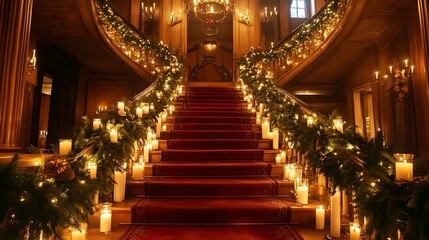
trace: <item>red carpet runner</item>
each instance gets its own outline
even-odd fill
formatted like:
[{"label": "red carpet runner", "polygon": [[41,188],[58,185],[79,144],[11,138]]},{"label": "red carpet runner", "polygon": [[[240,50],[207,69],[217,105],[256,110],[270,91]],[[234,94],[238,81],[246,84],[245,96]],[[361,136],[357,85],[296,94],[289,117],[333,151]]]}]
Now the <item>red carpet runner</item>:
[{"label": "red carpet runner", "polygon": [[[291,211],[286,201],[278,196],[278,183],[270,177],[271,165],[263,160],[264,151],[257,148],[261,133],[252,131],[252,124],[255,124],[255,115],[248,112],[242,94],[232,88],[190,88],[184,100],[183,108],[175,114],[174,130],[168,135],[167,150],[162,150],[162,161],[152,165],[152,177],[145,178],[145,199],[132,207],[132,223],[150,225],[134,227],[123,236],[122,240],[139,239],[297,239],[303,239],[282,224],[289,223]],[[229,225],[234,224],[238,226],[198,226],[202,224]],[[152,226],[153,224],[162,225],[190,225],[188,226]],[[264,224],[264,226],[255,226],[251,224]]]}]

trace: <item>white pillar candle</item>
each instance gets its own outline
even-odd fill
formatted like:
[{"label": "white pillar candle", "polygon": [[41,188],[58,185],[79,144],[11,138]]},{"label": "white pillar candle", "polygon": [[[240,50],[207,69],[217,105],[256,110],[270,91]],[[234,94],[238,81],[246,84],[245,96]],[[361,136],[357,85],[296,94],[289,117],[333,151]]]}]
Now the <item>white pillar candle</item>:
[{"label": "white pillar candle", "polygon": [[280,155],[281,157],[281,163],[284,164],[286,163],[286,152],[285,151],[281,151]]},{"label": "white pillar candle", "polygon": [[99,191],[96,191],[94,195],[94,204],[99,204]]},{"label": "white pillar candle", "polygon": [[137,107],[136,110],[136,114],[138,118],[142,118],[143,112],[142,108],[141,107]]},{"label": "white pillar candle", "polygon": [[308,186],[304,186],[306,185],[302,186],[298,186],[297,189],[297,203],[305,205],[309,204],[308,203]]},{"label": "white pillar candle", "polygon": [[145,145],[144,148],[144,155],[143,153],[144,158],[144,162],[148,162],[147,163],[151,160],[149,159],[150,153],[149,155],[151,146],[148,144],[149,145]]},{"label": "white pillar candle", "polygon": [[402,162],[397,162],[395,163],[396,175],[396,180],[403,180],[412,181],[413,179],[413,163],[410,163],[405,160]]},{"label": "white pillar candle", "polygon": [[323,230],[325,227],[325,208],[324,210],[323,206],[318,207],[320,208],[316,208],[316,225],[315,229],[318,230]]},{"label": "white pillar candle", "polygon": [[143,108],[143,114],[149,114],[150,108],[150,106],[148,105],[144,105]]},{"label": "white pillar candle", "polygon": [[170,105],[169,108],[169,114],[172,115],[174,111],[174,106]]},{"label": "white pillar candle", "polygon": [[111,224],[112,214],[111,210],[103,209],[102,211],[101,209],[100,220],[100,232],[102,232],[107,233],[111,231]]},{"label": "white pillar candle", "polygon": [[341,118],[338,118],[333,120],[335,128],[342,133],[343,133],[343,122]]},{"label": "white pillar candle", "polygon": [[282,155],[278,154],[276,156],[276,164],[281,164],[281,156]]},{"label": "white pillar candle", "polygon": [[70,139],[59,139],[59,155],[66,155],[70,153],[72,149],[72,140]]},{"label": "white pillar candle", "polygon": [[295,177],[295,170],[293,168],[289,168],[288,175],[288,180],[290,181],[294,181]]},{"label": "white pillar candle", "polygon": [[277,149],[275,150],[279,149],[279,133],[278,129],[273,129],[273,149]]},{"label": "white pillar candle", "polygon": [[273,132],[268,132],[268,139],[271,139],[272,141],[273,137]]},{"label": "white pillar candle", "polygon": [[143,180],[144,178],[144,174],[143,176],[144,170],[144,165],[142,165],[137,163],[133,165],[132,172],[132,176],[133,180]]},{"label": "white pillar candle", "polygon": [[102,122],[101,124],[101,119],[99,118],[94,118],[93,121],[93,130],[97,130],[97,129],[101,128]]},{"label": "white pillar candle", "polygon": [[308,116],[307,119],[307,126],[311,127],[314,123],[314,118],[310,116]]},{"label": "white pillar candle", "polygon": [[126,177],[126,171],[123,172],[119,171],[115,171],[114,174],[114,181],[116,182],[114,185],[113,201],[116,202],[122,202],[125,198]]},{"label": "white pillar candle", "polygon": [[146,143],[150,143],[152,140],[152,130],[150,129],[148,129],[146,141]]},{"label": "white pillar candle", "polygon": [[117,143],[118,141],[118,134],[116,129],[111,129],[110,132],[110,141],[113,143]]},{"label": "white pillar candle", "polygon": [[95,179],[97,176],[97,164],[93,162],[88,162],[88,169],[90,174],[90,178],[93,179]]},{"label": "white pillar candle", "polygon": [[357,224],[351,224],[350,227],[350,240],[359,240],[360,238],[360,229]]},{"label": "white pillar candle", "polygon": [[162,126],[162,130],[163,132],[167,131],[167,126],[165,125]]},{"label": "white pillar candle", "polygon": [[330,197],[330,207],[331,211],[330,216],[330,234],[332,237],[339,238],[341,237],[340,228],[341,230],[341,198],[340,191],[337,187],[335,194]]},{"label": "white pillar candle", "polygon": [[124,108],[125,106],[124,102],[119,102],[117,103],[118,109],[118,113],[120,116],[124,116],[126,115],[125,112]]},{"label": "white pillar candle", "polygon": [[262,125],[261,123],[262,135],[262,139],[269,139],[269,123],[267,118],[264,118]]},{"label": "white pillar candle", "polygon": [[152,149],[154,150],[158,150],[159,146],[159,141],[157,139],[153,139],[155,140],[152,140]]},{"label": "white pillar candle", "polygon": [[75,229],[77,230],[72,231],[71,235],[71,239],[74,240],[86,240],[86,230],[84,229],[78,230],[80,229]]},{"label": "white pillar candle", "polygon": [[264,104],[262,103],[260,103],[259,106],[259,114],[262,115],[263,115],[264,108]]},{"label": "white pillar candle", "polygon": [[167,112],[163,112],[162,115],[162,122],[165,122],[167,119]]}]

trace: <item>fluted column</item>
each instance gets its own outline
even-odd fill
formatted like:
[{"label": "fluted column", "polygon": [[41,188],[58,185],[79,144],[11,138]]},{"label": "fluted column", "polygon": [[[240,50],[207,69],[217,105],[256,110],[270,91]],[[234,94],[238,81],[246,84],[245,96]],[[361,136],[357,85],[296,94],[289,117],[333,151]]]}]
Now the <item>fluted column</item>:
[{"label": "fluted column", "polygon": [[24,97],[25,75],[25,67],[27,56],[28,45],[30,37],[31,17],[33,0],[0,0],[0,150],[19,147],[20,138],[19,140],[22,118]]},{"label": "fluted column", "polygon": [[420,27],[422,36],[423,46],[425,53],[425,66],[428,66],[429,62],[429,29],[428,31],[429,25],[429,3],[425,0],[418,0],[418,6],[420,21]]}]

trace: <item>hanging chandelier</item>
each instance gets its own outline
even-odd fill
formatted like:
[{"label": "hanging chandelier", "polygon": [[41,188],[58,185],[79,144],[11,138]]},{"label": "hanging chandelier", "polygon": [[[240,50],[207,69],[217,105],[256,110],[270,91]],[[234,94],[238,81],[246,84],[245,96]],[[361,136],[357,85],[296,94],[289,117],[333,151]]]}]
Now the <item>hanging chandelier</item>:
[{"label": "hanging chandelier", "polygon": [[234,7],[232,1],[226,0],[194,0],[187,3],[186,6],[187,12],[193,12],[196,18],[200,21],[206,24],[212,24],[221,23],[226,18],[229,13],[234,11]]}]

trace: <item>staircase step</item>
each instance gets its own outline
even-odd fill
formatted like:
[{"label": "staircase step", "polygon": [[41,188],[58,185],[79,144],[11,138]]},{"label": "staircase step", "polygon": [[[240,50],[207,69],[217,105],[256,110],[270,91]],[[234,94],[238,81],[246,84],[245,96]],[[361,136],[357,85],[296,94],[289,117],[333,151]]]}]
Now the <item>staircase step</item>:
[{"label": "staircase step", "polygon": [[240,117],[223,117],[203,116],[180,116],[175,118],[175,123],[230,123],[247,124],[256,123],[256,119],[252,118]]},{"label": "staircase step", "polygon": [[243,104],[248,102],[242,99],[234,99],[216,98],[208,98],[210,99],[202,98],[188,98],[187,101],[189,103],[228,103]]},{"label": "staircase step", "polygon": [[214,162],[237,161],[263,161],[264,151],[260,149],[224,149],[220,150],[216,149],[200,150],[168,149],[162,151],[162,162]]},{"label": "staircase step", "polygon": [[253,223],[286,223],[290,221],[291,217],[291,209],[287,202],[280,198],[226,198],[222,197],[216,198],[188,198],[145,198],[139,203],[131,207],[132,217],[132,223],[157,223],[204,224],[221,224],[244,223],[248,224]]},{"label": "staircase step", "polygon": [[241,106],[238,107],[236,106],[226,107],[212,107],[208,106],[204,107],[190,107],[188,106],[183,108],[184,111],[235,111],[239,112],[242,111],[246,111],[248,110]]},{"label": "staircase step", "polygon": [[171,139],[254,139],[255,137],[254,132],[252,131],[240,130],[174,130],[169,133],[171,134],[170,135]]},{"label": "staircase step", "polygon": [[254,149],[258,148],[258,139],[169,139],[167,142],[168,149]]},{"label": "staircase step", "polygon": [[276,195],[278,192],[278,183],[274,180],[268,177],[264,177],[208,177],[204,178],[190,177],[158,177],[148,178],[145,184],[145,194],[148,196],[216,196],[253,196]]},{"label": "staircase step", "polygon": [[212,116],[233,117],[255,117],[255,113],[240,111],[182,111],[178,113],[178,116]]},{"label": "staircase step", "polygon": [[186,107],[203,107],[203,108],[207,107],[211,107],[228,108],[240,108],[247,107],[247,103],[243,104],[239,103],[202,103],[190,102],[183,105]]},{"label": "staircase step", "polygon": [[177,130],[252,130],[252,125],[250,124],[241,124],[221,123],[182,123],[180,124],[175,124],[174,129]]},{"label": "staircase step", "polygon": [[220,176],[257,176],[264,175],[269,176],[271,172],[271,166],[269,163],[261,162],[250,162],[236,163],[232,162],[216,163],[158,163],[152,165],[152,175],[155,176]]}]

